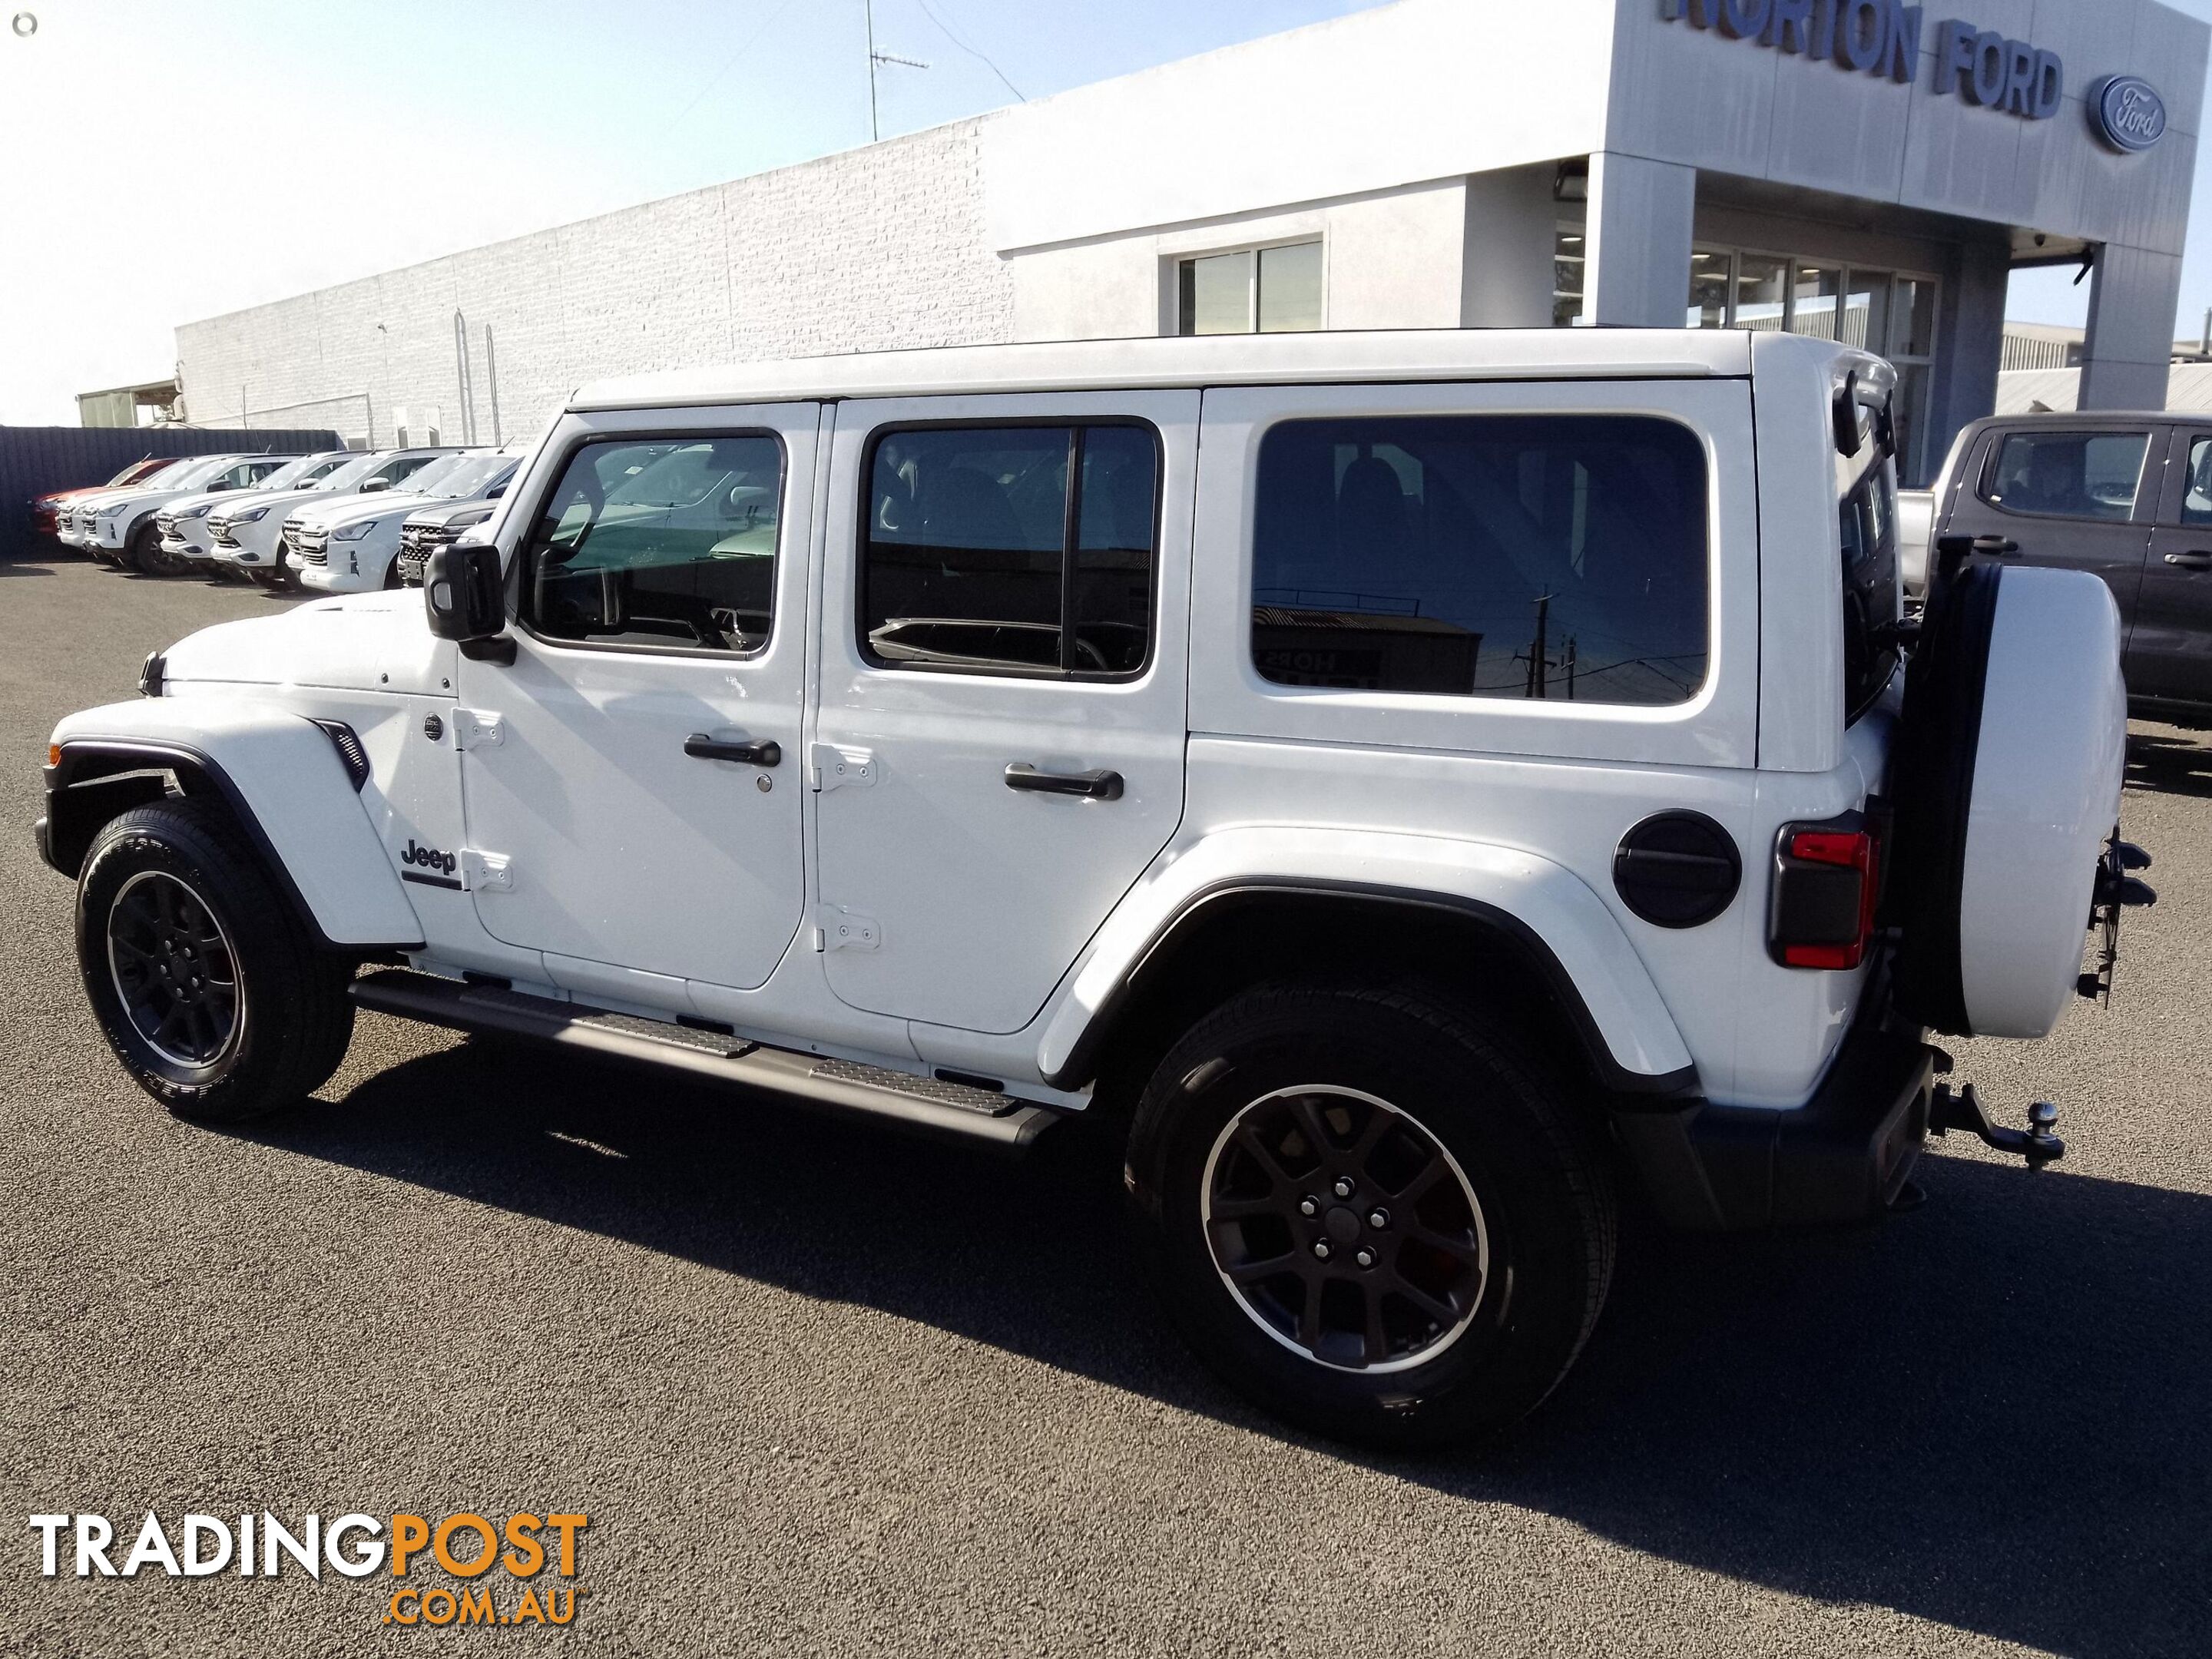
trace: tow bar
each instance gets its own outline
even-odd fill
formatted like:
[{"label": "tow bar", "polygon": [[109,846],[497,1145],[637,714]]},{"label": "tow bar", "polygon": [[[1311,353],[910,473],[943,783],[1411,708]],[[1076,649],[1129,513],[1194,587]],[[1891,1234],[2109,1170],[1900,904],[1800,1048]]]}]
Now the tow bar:
[{"label": "tow bar", "polygon": [[2058,1114],[2057,1106],[2050,1102],[2034,1102],[2028,1109],[2030,1127],[2025,1132],[1996,1125],[1978,1097],[1974,1085],[1969,1084],[1954,1092],[1948,1084],[1938,1084],[1931,1095],[1929,1124],[1930,1133],[1940,1136],[1954,1128],[1972,1133],[1994,1150],[2023,1158],[2032,1171],[2063,1158],[2066,1146],[2055,1132]]}]

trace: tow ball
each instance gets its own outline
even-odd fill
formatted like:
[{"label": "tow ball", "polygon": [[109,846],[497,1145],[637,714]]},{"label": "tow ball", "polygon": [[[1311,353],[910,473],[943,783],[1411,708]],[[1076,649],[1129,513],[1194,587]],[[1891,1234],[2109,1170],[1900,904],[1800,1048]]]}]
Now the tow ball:
[{"label": "tow ball", "polygon": [[1971,1083],[1954,1092],[1948,1084],[1938,1084],[1930,1097],[1929,1131],[1940,1136],[1954,1128],[1969,1132],[1996,1150],[2023,1158],[2032,1171],[2063,1158],[2066,1146],[2055,1132],[2058,1114],[2057,1106],[2049,1102],[2034,1102],[2028,1109],[2029,1127],[2026,1131],[2000,1126],[1992,1120]]}]

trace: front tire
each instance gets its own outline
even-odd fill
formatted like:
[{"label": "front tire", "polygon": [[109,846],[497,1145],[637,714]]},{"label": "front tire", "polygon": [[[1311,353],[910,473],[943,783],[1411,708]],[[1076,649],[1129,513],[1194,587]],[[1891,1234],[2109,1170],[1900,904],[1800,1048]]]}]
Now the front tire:
[{"label": "front tire", "polygon": [[170,556],[161,545],[161,532],[156,525],[149,522],[138,529],[130,538],[124,563],[145,575],[167,578],[179,574],[184,562]]},{"label": "front tire", "polygon": [[223,814],[202,802],[178,797],[122,814],[99,832],[80,875],[76,935],[82,982],[104,1036],[133,1079],[176,1115],[202,1123],[243,1121],[296,1102],[325,1082],[343,1059],[352,1032],[351,963],[322,951]]},{"label": "front tire", "polygon": [[1127,1178],[1136,1240],[1176,1322],[1196,1352],[1231,1384],[1273,1413],[1331,1437],[1401,1450],[1460,1441],[1501,1430],[1534,1408],[1565,1374],[1596,1322],[1611,1274],[1616,1221],[1611,1190],[1559,1077],[1480,1016],[1425,989],[1299,983],[1260,987],[1209,1015],[1168,1054],[1144,1092],[1131,1133]]}]

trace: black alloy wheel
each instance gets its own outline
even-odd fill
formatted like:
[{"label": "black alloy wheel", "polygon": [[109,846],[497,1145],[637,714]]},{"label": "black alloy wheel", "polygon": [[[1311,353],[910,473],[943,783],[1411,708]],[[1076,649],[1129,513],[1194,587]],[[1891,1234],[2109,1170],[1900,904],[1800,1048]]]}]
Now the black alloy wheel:
[{"label": "black alloy wheel", "polygon": [[94,836],[80,873],[76,933],[81,980],[104,1037],[131,1078],[177,1116],[204,1123],[240,1121],[295,1103],[321,1085],[342,1060],[351,1033],[353,1006],[347,993],[356,958],[325,945],[299,911],[277,890],[269,870],[221,805],[173,793],[118,816]]},{"label": "black alloy wheel", "polygon": [[179,1067],[204,1067],[217,1065],[240,1038],[245,1010],[235,956],[228,937],[205,900],[179,877],[161,870],[143,870],[128,878],[110,905],[106,927],[108,967],[124,1015],[154,1053]]},{"label": "black alloy wheel", "polygon": [[1615,1209],[1600,1143],[1571,1079],[1465,988],[1440,984],[1314,981],[1254,986],[1200,1020],[1157,1063],[1131,1123],[1124,1173],[1135,1243],[1170,1313],[1191,1346],[1224,1379],[1273,1413],[1329,1437],[1403,1450],[1496,1433],[1534,1408],[1565,1374],[1602,1309],[1615,1246]]},{"label": "black alloy wheel", "polygon": [[166,577],[176,574],[181,568],[181,562],[172,556],[161,546],[161,532],[158,526],[149,521],[131,535],[123,564],[149,576]]},{"label": "black alloy wheel", "polygon": [[1206,1231],[1216,1268],[1244,1313],[1276,1340],[1321,1365],[1379,1374],[1418,1366],[1443,1353],[1473,1322],[1489,1274],[1489,1240],[1479,1198],[1451,1153],[1409,1113],[1372,1095],[1333,1085],[1277,1089],[1245,1106],[1224,1125],[1209,1156],[1201,1188]]}]

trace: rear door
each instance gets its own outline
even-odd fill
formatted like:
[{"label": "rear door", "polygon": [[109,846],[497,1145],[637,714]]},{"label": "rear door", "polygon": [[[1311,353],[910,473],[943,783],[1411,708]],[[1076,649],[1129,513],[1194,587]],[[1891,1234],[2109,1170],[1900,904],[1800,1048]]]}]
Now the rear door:
[{"label": "rear door", "polygon": [[848,1006],[939,1025],[1003,1034],[1027,1024],[1112,908],[1171,836],[1182,811],[1187,595],[1199,398],[1195,392],[963,397],[848,402],[837,405],[826,520],[817,741],[808,760],[819,801],[817,929],[830,986]]},{"label": "rear door", "polygon": [[1960,489],[1943,533],[1999,537],[2019,544],[2004,562],[2091,571],[2107,582],[2125,620],[2133,617],[2158,501],[2163,429],[2039,423],[1991,429]]},{"label": "rear door", "polygon": [[2159,523],[2154,531],[2127,647],[2126,677],[2131,696],[2212,706],[2212,422],[2177,426],[2173,433]]}]

